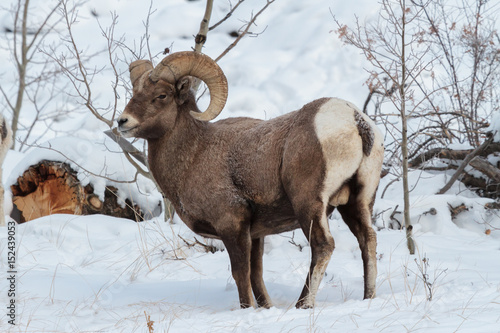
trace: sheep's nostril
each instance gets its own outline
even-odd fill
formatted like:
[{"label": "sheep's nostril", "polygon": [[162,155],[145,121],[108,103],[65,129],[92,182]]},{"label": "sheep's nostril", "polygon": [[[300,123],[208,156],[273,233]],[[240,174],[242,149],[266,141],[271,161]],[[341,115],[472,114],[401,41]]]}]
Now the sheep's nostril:
[{"label": "sheep's nostril", "polygon": [[129,119],[125,117],[121,117],[117,119],[118,126],[120,127],[125,124],[128,120]]}]

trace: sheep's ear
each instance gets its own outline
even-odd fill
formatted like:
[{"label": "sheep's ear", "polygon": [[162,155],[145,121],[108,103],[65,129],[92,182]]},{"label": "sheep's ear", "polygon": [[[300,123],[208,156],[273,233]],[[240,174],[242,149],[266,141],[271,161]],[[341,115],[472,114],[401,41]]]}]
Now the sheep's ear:
[{"label": "sheep's ear", "polygon": [[191,87],[193,81],[192,81],[191,77],[187,76],[185,76],[178,80],[176,84],[176,101],[178,105],[180,105],[184,103],[188,97]]}]

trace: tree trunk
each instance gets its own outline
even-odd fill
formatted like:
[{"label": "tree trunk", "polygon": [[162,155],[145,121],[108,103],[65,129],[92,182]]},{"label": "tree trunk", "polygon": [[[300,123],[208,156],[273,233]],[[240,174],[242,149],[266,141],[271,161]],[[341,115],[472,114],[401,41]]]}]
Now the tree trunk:
[{"label": "tree trunk", "polygon": [[[20,60],[17,55],[17,51],[13,51],[16,58],[17,65],[17,69],[19,77],[17,96],[15,106],[13,110],[13,117],[11,126],[13,134],[15,140],[17,132],[19,124],[19,119],[26,87],[26,73],[28,62],[28,52],[29,48],[27,40],[27,22],[28,16],[29,0],[26,0],[24,4],[23,11],[21,26],[21,38],[20,53],[21,51]],[[15,149],[15,141],[14,139],[13,145],[13,149]],[[16,49],[18,45],[13,45],[14,49]],[[14,24],[18,23],[16,18]],[[17,31],[13,32],[17,34]],[[16,17],[17,17],[18,13],[17,12]]]},{"label": "tree trunk", "polygon": [[410,218],[410,205],[409,196],[408,173],[408,149],[407,126],[406,103],[406,83],[407,75],[406,70],[405,45],[406,10],[405,1],[403,0],[402,26],[401,41],[401,62],[402,66],[401,73],[401,81],[399,85],[400,90],[401,106],[400,110],[402,121],[402,141],[401,145],[402,153],[403,185],[404,195],[404,220],[406,231],[407,244],[410,254],[415,254],[415,244],[413,239],[412,230],[413,229]]},{"label": "tree trunk", "polygon": [[[207,39],[209,27],[209,24],[212,12],[213,6],[213,0],[207,0],[205,13],[203,18],[200,24],[200,28],[198,33],[195,38],[195,46],[194,51],[198,53],[202,53],[202,49]],[[200,79],[195,79],[192,88],[195,92],[197,92],[201,83]]]}]

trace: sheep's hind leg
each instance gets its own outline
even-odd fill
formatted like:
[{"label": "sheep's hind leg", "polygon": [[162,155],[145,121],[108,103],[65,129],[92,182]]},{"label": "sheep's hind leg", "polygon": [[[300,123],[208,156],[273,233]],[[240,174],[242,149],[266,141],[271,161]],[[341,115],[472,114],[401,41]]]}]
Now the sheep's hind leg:
[{"label": "sheep's hind leg", "polygon": [[263,280],[263,262],[262,260],[264,248],[264,238],[252,239],[251,266],[251,283],[253,292],[258,306],[265,308],[269,308],[273,305],[269,296]]},{"label": "sheep's hind leg", "polygon": [[309,241],[311,248],[311,261],[310,270],[307,276],[305,284],[296,306],[298,308],[313,308],[316,296],[319,286],[329,262],[335,246],[334,241],[329,229],[326,213],[323,203],[317,203],[309,213],[303,214],[300,219],[302,229]]},{"label": "sheep's hind leg", "polygon": [[356,199],[351,198],[348,204],[344,206],[339,206],[338,209],[343,219],[357,239],[361,250],[364,272],[364,299],[370,299],[375,297],[376,293],[377,262],[376,259],[376,245],[377,243],[376,234],[371,225],[371,209],[370,204],[360,202]]}]

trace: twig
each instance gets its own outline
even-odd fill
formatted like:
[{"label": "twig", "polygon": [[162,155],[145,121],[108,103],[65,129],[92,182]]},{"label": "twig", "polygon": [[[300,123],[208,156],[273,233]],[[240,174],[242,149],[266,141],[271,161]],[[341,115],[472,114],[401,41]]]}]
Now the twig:
[{"label": "twig", "polygon": [[209,31],[213,30],[214,29],[224,22],[230,17],[231,17],[234,12],[238,7],[239,5],[245,1],[246,0],[239,0],[237,4],[233,7],[230,10],[226,15],[225,17],[215,24],[210,27],[209,26]]},{"label": "twig", "polygon": [[140,151],[134,146],[120,135],[117,131],[116,128],[111,129],[113,130],[108,130],[104,132],[105,134],[118,144],[123,151],[129,154],[137,160],[142,164],[147,167],[147,163],[144,154]]},{"label": "twig", "polygon": [[236,46],[239,42],[249,31],[250,27],[254,24],[256,20],[275,0],[268,0],[266,4],[256,15],[252,16],[250,20],[247,24],[246,27],[240,35],[236,38],[234,42],[227,47],[215,60],[217,62]]},{"label": "twig", "polygon": [[414,260],[420,274],[415,274],[423,283],[426,290],[427,298],[428,302],[433,300],[435,284],[439,277],[447,272],[447,269],[443,269],[438,272],[440,273],[435,274],[434,279],[435,280],[431,281],[428,273],[428,269],[430,266],[429,262],[429,258],[426,258],[424,253],[424,257],[421,261],[421,264],[419,264],[416,258]]},{"label": "twig", "polygon": [[93,176],[105,179],[112,182],[117,183],[125,184],[136,183],[138,174],[140,173],[136,172],[134,179],[130,180],[122,181],[110,178],[110,177],[97,174],[85,168],[80,164],[72,159],[62,152],[52,147],[50,143],[49,142],[48,146],[34,145],[28,145],[26,146],[33,147],[53,151],[61,155],[67,161],[69,161],[73,163],[79,168],[86,173]]},{"label": "twig", "polygon": [[448,205],[451,215],[453,221],[457,216],[459,214],[465,211],[469,211],[468,210],[467,206],[463,203],[455,207],[448,203]]},{"label": "twig", "polygon": [[394,182],[399,181],[399,178],[396,178],[394,179],[387,184],[383,191],[381,195],[381,199],[383,199],[386,191]]},{"label": "twig", "polygon": [[397,204],[390,216],[390,220],[394,222],[397,222],[400,227],[401,230],[402,225],[400,221],[395,218],[396,213],[397,214],[401,214],[401,211],[397,211],[397,208],[400,206],[398,205]]},{"label": "twig", "polygon": [[289,241],[288,242],[293,245],[297,247],[298,248],[301,253],[303,249],[303,247],[301,244],[297,244],[294,239],[295,233],[294,231],[293,231]]},{"label": "twig", "polygon": [[[85,96],[77,87],[77,90],[80,95],[85,101],[85,105],[90,112],[98,119],[103,122],[111,128],[113,124],[112,120],[107,119],[100,114],[92,104],[92,97],[93,99],[90,83],[87,76],[87,70],[85,67],[81,58],[81,52],[80,52],[73,35],[72,26],[76,19],[76,14],[74,13],[70,14],[67,7],[67,1],[61,1],[62,12],[66,23],[70,46],[77,62],[78,71],[81,75],[81,78],[75,78],[73,73],[69,73],[69,69],[61,65],[63,69],[69,76],[73,76],[75,80],[80,81],[84,86],[86,91]],[[76,81],[71,80],[74,86]]]},{"label": "twig", "polygon": [[193,246],[199,245],[203,247],[207,253],[209,253],[207,252],[213,253],[217,252],[217,248],[214,246],[205,244],[201,242],[195,237],[194,238],[195,242],[193,243],[188,242],[187,240],[182,237],[183,236],[178,235],[179,238],[182,239],[188,248],[195,247]]}]

